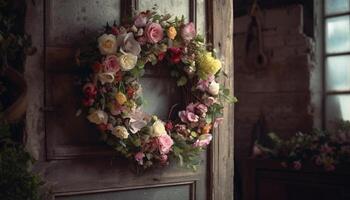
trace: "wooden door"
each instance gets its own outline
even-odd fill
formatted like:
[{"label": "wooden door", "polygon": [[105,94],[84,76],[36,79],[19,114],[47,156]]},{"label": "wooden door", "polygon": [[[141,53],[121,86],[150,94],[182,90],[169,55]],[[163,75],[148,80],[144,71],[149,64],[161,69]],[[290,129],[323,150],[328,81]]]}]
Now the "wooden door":
[{"label": "wooden door", "polygon": [[[82,44],[91,40],[99,29],[107,22],[111,23],[115,20],[119,22],[131,15],[133,7],[142,10],[153,8],[154,3],[158,5],[161,11],[166,11],[178,15],[183,15],[192,21],[196,21],[197,29],[208,37],[226,58],[226,71],[231,76],[225,84],[232,86],[233,75],[232,62],[232,1],[222,0],[213,2],[205,0],[176,0],[172,1],[156,0],[149,1],[125,0],[36,0],[34,5],[28,5],[27,24],[27,30],[33,37],[34,44],[38,49],[38,53],[27,61],[26,74],[29,83],[30,99],[27,117],[27,147],[38,160],[36,170],[40,172],[51,189],[53,199],[66,200],[124,199],[129,200],[137,199],[154,200],[173,199],[179,200],[232,199],[233,189],[233,121],[232,108],[228,106],[224,114],[231,119],[225,122],[216,135],[213,144],[207,154],[203,154],[203,164],[196,172],[178,167],[176,164],[163,168],[155,169],[140,175],[134,174],[125,160],[112,158],[113,152],[103,143],[99,141],[98,131],[82,117],[76,117],[75,114],[80,105],[76,85],[74,56],[78,47]],[[155,81],[165,84],[158,90],[162,92],[162,104],[156,108],[150,106],[149,111],[161,114],[169,105],[168,99],[173,91],[170,83],[157,77],[149,77],[142,80],[145,85]],[[150,89],[148,93],[149,99],[160,94]],[[212,31],[225,26],[225,32],[216,33]]]}]

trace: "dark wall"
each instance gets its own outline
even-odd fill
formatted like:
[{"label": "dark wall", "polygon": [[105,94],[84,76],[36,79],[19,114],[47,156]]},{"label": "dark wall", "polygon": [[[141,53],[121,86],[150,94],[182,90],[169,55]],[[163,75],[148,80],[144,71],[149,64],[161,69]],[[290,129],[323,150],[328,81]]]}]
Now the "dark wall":
[{"label": "dark wall", "polygon": [[[304,30],[305,34],[311,37],[315,36],[314,35],[313,24],[313,0],[257,0],[257,1],[259,5],[262,10],[272,8],[285,6],[295,4],[299,4],[303,5],[304,9]],[[245,15],[249,13],[254,0],[234,0],[234,6],[235,17],[237,17]]]}]

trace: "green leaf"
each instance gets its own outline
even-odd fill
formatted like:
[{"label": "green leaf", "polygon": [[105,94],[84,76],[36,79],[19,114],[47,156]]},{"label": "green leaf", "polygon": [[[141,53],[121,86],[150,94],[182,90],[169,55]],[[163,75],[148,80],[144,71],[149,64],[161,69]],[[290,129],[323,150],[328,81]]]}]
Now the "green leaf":
[{"label": "green leaf", "polygon": [[177,86],[182,86],[186,85],[187,81],[187,78],[185,76],[181,76],[180,79],[177,80]]},{"label": "green leaf", "polygon": [[196,132],[192,131],[191,134],[192,137],[196,138],[198,135]]}]

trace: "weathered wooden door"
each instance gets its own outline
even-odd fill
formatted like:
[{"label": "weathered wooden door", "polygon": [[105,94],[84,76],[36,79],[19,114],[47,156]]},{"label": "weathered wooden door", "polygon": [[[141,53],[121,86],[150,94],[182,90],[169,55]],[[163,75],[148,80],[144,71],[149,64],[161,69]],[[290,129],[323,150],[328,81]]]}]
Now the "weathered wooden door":
[{"label": "weathered wooden door", "polygon": [[[227,0],[223,0],[215,2],[203,0],[149,0],[135,1],[127,0],[36,0],[34,5],[29,5],[27,17],[27,31],[33,35],[34,44],[38,49],[38,53],[28,60],[26,73],[27,79],[30,84],[30,99],[27,117],[27,130],[28,136],[27,147],[38,160],[36,168],[43,176],[52,191],[53,198],[59,200],[78,200],[82,199],[91,200],[99,199],[110,200],[137,200],[180,200],[231,199],[233,191],[233,153],[233,139],[232,118],[223,125],[215,138],[214,143],[208,153],[203,155],[203,163],[197,172],[181,168],[176,165],[152,170],[141,175],[137,175],[131,171],[128,163],[121,159],[113,159],[111,150],[103,143],[99,141],[98,132],[82,117],[76,117],[75,113],[80,105],[75,86],[75,69],[74,56],[78,47],[91,40],[99,29],[107,22],[118,22],[131,15],[133,7],[142,10],[151,9],[155,3],[159,6],[160,11],[167,12],[177,15],[183,15],[188,19],[196,22],[197,28],[202,34],[206,35],[223,54],[226,58],[227,72],[232,76],[226,84],[231,85],[233,80],[232,65],[232,2]],[[169,81],[150,77],[143,80],[146,89],[147,97],[151,99],[157,96],[157,107],[149,106],[148,110],[162,116],[170,104],[169,97],[174,90]],[[225,32],[220,31],[217,35],[211,30],[225,27]],[[158,82],[161,87],[156,89],[147,86]],[[228,106],[226,116],[232,117],[232,110]]]}]

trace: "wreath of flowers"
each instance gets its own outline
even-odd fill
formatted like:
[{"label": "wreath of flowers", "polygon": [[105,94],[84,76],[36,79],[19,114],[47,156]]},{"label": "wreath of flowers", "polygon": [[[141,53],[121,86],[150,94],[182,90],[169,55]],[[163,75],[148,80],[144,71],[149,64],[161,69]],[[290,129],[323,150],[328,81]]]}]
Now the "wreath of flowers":
[{"label": "wreath of flowers", "polygon": [[[220,85],[217,81],[223,73],[221,62],[208,50],[202,36],[196,34],[195,24],[191,23],[185,23],[184,17],[180,18],[169,15],[162,15],[153,10],[139,13],[131,22],[119,26],[115,24],[111,26],[107,25],[104,31],[98,38],[91,47],[80,51],[77,58],[78,63],[87,72],[83,74],[82,103],[87,109],[87,119],[92,123],[96,124],[102,134],[103,140],[117,151],[120,155],[132,160],[139,166],[146,168],[156,165],[165,165],[169,163],[169,158],[176,158],[183,165],[195,169],[200,163],[199,153],[212,141],[212,131],[222,119],[223,105],[225,101],[232,102],[236,101],[234,97],[229,95],[229,90]],[[145,71],[145,67],[150,65],[166,68],[170,71],[171,76],[176,80],[178,87],[189,89],[192,101],[180,111],[175,119],[168,119],[163,121],[156,116],[145,113],[141,108],[143,103],[142,88],[139,82]]]}]

